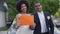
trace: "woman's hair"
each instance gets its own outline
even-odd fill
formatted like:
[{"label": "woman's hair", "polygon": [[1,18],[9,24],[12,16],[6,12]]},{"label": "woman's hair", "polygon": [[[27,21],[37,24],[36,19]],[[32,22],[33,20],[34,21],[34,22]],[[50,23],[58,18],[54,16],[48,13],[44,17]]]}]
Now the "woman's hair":
[{"label": "woman's hair", "polygon": [[16,4],[16,8],[18,12],[21,12],[21,5],[24,4],[27,6],[27,11],[29,8],[29,2],[28,4],[27,0],[22,0],[18,1],[18,3]]}]

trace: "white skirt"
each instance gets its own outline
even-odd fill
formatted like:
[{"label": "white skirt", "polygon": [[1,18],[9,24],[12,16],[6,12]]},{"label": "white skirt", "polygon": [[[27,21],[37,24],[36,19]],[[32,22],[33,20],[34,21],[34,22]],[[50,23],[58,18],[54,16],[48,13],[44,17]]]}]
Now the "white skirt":
[{"label": "white skirt", "polygon": [[17,34],[33,34],[33,31],[29,29],[29,26],[20,26],[16,33]]}]

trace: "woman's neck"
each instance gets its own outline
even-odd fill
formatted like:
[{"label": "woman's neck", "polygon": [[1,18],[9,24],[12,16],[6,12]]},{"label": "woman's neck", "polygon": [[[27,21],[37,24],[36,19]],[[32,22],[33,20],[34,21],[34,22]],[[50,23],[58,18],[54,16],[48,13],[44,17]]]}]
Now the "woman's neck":
[{"label": "woman's neck", "polygon": [[21,12],[21,14],[26,14],[26,12]]}]

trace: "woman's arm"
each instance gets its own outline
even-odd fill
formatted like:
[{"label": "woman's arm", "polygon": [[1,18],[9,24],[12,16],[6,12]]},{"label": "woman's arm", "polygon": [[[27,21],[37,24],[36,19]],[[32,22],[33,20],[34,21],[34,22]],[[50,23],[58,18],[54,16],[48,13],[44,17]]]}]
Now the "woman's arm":
[{"label": "woman's arm", "polygon": [[20,23],[20,15],[18,15],[20,14],[16,15],[16,28],[18,29],[19,28],[21,24]]}]

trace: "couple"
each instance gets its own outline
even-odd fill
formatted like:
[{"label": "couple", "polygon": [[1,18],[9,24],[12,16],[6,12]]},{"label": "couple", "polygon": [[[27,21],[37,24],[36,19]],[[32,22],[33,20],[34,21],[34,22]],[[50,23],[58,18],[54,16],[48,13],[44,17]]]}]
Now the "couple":
[{"label": "couple", "polygon": [[[48,12],[43,12],[42,8],[42,4],[38,2],[34,3],[34,6],[37,11],[38,12],[34,13],[34,20],[35,24],[33,25],[31,25],[21,26],[20,20],[20,16],[23,15],[30,15],[32,14],[28,14],[26,13],[29,8],[28,2],[24,0],[22,0],[17,3],[17,7],[16,7],[19,12],[20,13],[16,15],[16,24],[17,28],[16,26],[17,30],[16,34],[49,34],[54,34],[54,26],[52,21],[51,16]],[[32,33],[32,31],[30,30],[34,29],[34,32]]]}]

